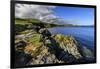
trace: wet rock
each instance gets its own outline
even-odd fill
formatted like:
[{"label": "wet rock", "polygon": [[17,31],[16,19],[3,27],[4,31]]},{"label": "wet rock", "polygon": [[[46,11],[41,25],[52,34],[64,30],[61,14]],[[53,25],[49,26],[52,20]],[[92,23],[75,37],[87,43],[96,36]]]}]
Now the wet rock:
[{"label": "wet rock", "polygon": [[94,61],[95,57],[94,59],[94,54],[92,50],[84,46],[81,47],[81,52],[85,60],[88,62]]}]

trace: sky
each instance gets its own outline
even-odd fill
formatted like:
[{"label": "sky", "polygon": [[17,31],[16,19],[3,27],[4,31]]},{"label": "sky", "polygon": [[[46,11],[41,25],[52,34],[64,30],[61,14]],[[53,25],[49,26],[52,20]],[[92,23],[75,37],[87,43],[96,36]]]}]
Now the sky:
[{"label": "sky", "polygon": [[56,15],[64,19],[70,23],[74,24],[87,25],[94,25],[94,8],[84,8],[80,7],[82,8],[78,7],[68,7],[58,6],[60,7],[57,7],[53,10],[55,11],[55,15]]},{"label": "sky", "polygon": [[86,8],[80,7],[82,8],[78,7],[69,7],[65,6],[67,7],[61,6],[55,6],[41,5],[26,4],[16,4],[15,7],[15,17],[20,18],[35,18],[45,22],[52,22],[52,19],[55,18],[60,18],[64,20],[65,22],[63,23],[67,23],[81,25],[94,25],[94,8]]}]

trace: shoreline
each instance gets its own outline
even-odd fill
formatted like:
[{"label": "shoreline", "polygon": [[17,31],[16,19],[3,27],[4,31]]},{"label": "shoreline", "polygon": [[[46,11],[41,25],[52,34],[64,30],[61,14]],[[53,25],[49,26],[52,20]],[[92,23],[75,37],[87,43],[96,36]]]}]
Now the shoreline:
[{"label": "shoreline", "polygon": [[[17,49],[17,47],[21,48],[23,47],[23,43],[20,42],[20,40],[18,44],[17,42],[16,48],[17,50],[15,51],[22,51],[27,54],[30,54],[30,56],[35,56],[31,59],[34,59],[34,60],[29,63],[28,62],[29,66],[32,62],[34,66],[34,64],[40,64],[35,62],[38,62],[36,61],[43,63],[45,62],[39,59],[41,57],[41,59],[44,59],[45,56],[46,60],[44,60],[48,63],[50,63],[51,60],[53,64],[54,60],[56,63],[64,63],[69,62],[67,63],[72,63],[77,61],[78,62],[85,62],[88,60],[84,59],[86,58],[82,56],[82,51],[83,53],[82,49],[80,53],[79,49],[80,50],[79,42],[72,36],[65,35],[59,34],[53,35],[52,33],[51,38],[47,39],[45,39],[45,44],[43,44],[43,42],[41,40],[41,34],[35,32],[30,35],[32,35],[34,36],[29,37],[29,35],[26,34],[24,34],[28,36],[25,37],[23,38],[29,39],[28,42],[29,43],[26,43],[25,47],[21,50]],[[90,50],[86,48],[86,49],[90,55],[91,56],[91,60],[90,61],[92,60],[92,55]],[[48,60],[48,58],[52,58],[53,57],[53,59]],[[85,55],[89,55],[85,52],[84,51]],[[25,62],[25,60],[23,61],[20,60],[20,62]],[[43,47],[43,50],[40,51],[40,49],[42,49]],[[47,57],[47,53],[48,55],[50,57]],[[22,46],[19,45],[22,44]],[[32,41],[31,43],[29,42]],[[27,40],[25,41],[27,42]],[[34,43],[35,41],[35,45]],[[41,56],[39,56],[40,54]],[[52,56],[50,56],[51,54]],[[24,58],[26,58],[25,56]],[[34,58],[38,58],[36,59]],[[85,51],[85,48],[84,49]]]}]

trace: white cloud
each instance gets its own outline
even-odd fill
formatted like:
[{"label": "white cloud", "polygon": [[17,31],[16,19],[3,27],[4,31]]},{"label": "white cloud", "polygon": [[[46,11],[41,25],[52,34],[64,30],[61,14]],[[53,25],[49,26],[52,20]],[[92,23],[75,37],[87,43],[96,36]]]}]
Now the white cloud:
[{"label": "white cloud", "polygon": [[48,6],[44,5],[46,6],[42,5],[38,5],[26,4],[16,4],[15,7],[15,17],[22,18],[35,18],[40,20],[46,22],[51,19],[53,18],[57,18],[58,17],[53,14],[53,12],[54,14],[53,9],[57,7],[53,6]]}]

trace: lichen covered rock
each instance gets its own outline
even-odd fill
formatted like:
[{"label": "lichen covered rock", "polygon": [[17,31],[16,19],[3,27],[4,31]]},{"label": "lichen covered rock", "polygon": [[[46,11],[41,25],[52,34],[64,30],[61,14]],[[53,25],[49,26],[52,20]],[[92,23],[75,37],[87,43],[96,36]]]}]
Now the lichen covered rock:
[{"label": "lichen covered rock", "polygon": [[[31,38],[30,36],[29,38],[27,34],[24,35],[27,35],[24,40],[25,42],[25,44],[19,41],[23,41],[23,38],[19,38],[19,37],[17,38],[15,47],[16,47],[16,51],[19,52],[24,52],[22,53],[27,54],[31,56],[31,59],[25,64],[28,65],[43,64],[47,64],[62,63],[69,63],[82,62],[84,61],[85,62],[85,59],[81,59],[85,57],[85,58],[89,58],[87,59],[86,60],[87,60],[91,58],[92,56],[93,58],[93,55],[91,51],[87,48],[85,47],[81,47],[78,41],[76,41],[76,40],[73,36],[69,35],[65,35],[61,34],[51,35],[51,37],[47,38],[40,38],[43,36],[39,33],[34,33],[30,34]],[[25,60],[26,62],[26,58],[23,62],[22,60],[22,64]],[[19,56],[21,56],[20,53]],[[23,56],[22,57],[23,59]]]},{"label": "lichen covered rock", "polygon": [[82,57],[78,49],[78,47],[79,49],[78,44],[74,37],[70,36],[65,36],[61,34],[57,34],[57,36],[56,34],[54,38],[58,41],[56,42],[58,42],[60,47],[63,49],[65,49],[63,50],[68,52],[68,53],[73,55],[76,59],[80,59]]}]

